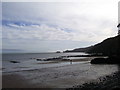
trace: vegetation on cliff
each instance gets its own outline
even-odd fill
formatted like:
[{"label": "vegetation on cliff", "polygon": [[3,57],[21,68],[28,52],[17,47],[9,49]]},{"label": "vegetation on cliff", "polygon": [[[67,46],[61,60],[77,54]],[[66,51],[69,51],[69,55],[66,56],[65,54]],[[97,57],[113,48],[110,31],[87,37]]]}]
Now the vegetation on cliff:
[{"label": "vegetation on cliff", "polygon": [[76,48],[78,49],[63,51],[66,52],[83,52],[93,54],[100,54],[108,56],[113,55],[120,55],[120,35],[106,39],[100,43],[96,44],[96,45],[84,48]]}]

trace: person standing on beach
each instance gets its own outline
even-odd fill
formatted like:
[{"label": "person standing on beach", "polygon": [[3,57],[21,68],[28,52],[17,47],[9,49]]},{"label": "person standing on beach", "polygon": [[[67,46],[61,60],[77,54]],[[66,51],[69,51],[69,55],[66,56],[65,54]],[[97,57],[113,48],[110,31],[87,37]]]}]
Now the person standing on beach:
[{"label": "person standing on beach", "polygon": [[72,64],[72,60],[70,60],[70,64]]}]

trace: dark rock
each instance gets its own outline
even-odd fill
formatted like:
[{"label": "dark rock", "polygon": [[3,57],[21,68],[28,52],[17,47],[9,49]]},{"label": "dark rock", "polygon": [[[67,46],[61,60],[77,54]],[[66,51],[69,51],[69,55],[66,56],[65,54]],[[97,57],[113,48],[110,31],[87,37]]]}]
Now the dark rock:
[{"label": "dark rock", "polygon": [[106,59],[108,60],[110,64],[120,64],[120,57],[118,56],[110,56]]},{"label": "dark rock", "polygon": [[12,63],[19,63],[21,62],[15,61],[9,61]]},{"label": "dark rock", "polygon": [[120,86],[115,86],[110,89],[111,90],[120,90]]},{"label": "dark rock", "polygon": [[56,53],[62,53],[60,51],[56,51]]},{"label": "dark rock", "polygon": [[91,59],[91,64],[103,64],[108,63],[108,60],[104,58],[96,58],[92,60]]},{"label": "dark rock", "polygon": [[92,60],[91,59],[91,64],[120,64],[120,57],[118,56],[110,56],[107,58],[96,58]]}]

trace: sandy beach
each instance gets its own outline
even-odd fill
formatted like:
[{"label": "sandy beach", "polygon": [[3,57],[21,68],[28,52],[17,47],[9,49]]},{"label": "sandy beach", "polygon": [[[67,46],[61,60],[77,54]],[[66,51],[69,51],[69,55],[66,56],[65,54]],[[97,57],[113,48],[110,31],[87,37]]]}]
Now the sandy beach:
[{"label": "sandy beach", "polygon": [[[58,66],[46,68],[39,69],[27,70],[12,72],[4,72],[2,78],[3,78],[2,83],[3,88],[72,88],[74,86],[81,85],[85,83],[87,83],[91,81],[95,81],[99,82],[99,78],[104,76],[109,75],[113,73],[118,71],[118,67],[115,65],[92,65],[88,62],[87,62],[83,64],[78,63],[76,64],[71,64],[63,66]],[[93,58],[89,57],[84,59],[86,62],[87,60],[89,61]],[[76,60],[76,62],[82,62],[83,60],[83,59]],[[50,62],[49,64],[51,64]]]}]

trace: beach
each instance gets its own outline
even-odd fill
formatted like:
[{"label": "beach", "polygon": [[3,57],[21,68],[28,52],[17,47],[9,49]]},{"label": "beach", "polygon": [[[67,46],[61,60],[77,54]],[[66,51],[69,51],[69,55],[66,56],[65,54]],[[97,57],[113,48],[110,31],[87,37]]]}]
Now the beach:
[{"label": "beach", "polygon": [[[71,87],[82,85],[82,84],[96,81],[96,82],[100,82],[99,78],[102,77],[113,74],[114,73],[118,71],[118,66],[116,65],[91,65],[89,61],[96,57],[87,57],[83,59],[79,59],[72,61],[75,62],[80,62],[78,63],[70,64],[70,63],[69,61],[66,62],[69,63],[69,64],[65,65],[56,65],[52,67],[48,67],[40,68],[25,70],[9,72],[4,72],[2,77],[3,79],[2,84],[4,89],[5,88],[52,88],[50,89],[55,88],[73,88]],[[60,62],[56,62],[58,64],[62,63],[61,62],[60,60]],[[43,63],[39,63],[39,65],[43,65]],[[53,63],[48,63],[51,64],[56,63],[53,61]],[[65,62],[67,61],[62,61]]]},{"label": "beach", "polygon": [[92,81],[88,83],[84,83],[83,85],[74,86],[71,88],[65,89],[68,90],[75,90],[79,88],[79,90],[89,90],[87,89],[96,90],[120,90],[120,71],[119,71],[117,72],[116,72],[112,74],[105,76],[99,78],[99,82],[97,81]]},{"label": "beach", "polygon": [[63,1],[53,0],[47,0],[43,1],[35,0],[34,2],[30,0],[4,0],[0,2],[1,10],[1,19],[2,23],[0,24],[1,38],[1,46],[0,53],[1,57],[0,64],[0,77],[1,75],[0,82],[2,79],[2,90],[11,88],[16,90],[16,88],[27,88],[38,89],[58,90],[59,88],[65,90],[100,90],[111,90],[120,89],[120,43],[120,12],[117,14],[118,11],[120,11],[120,3],[116,0],[111,0],[107,1],[99,0],[98,1],[94,0],[89,1],[87,0],[67,0]]}]

